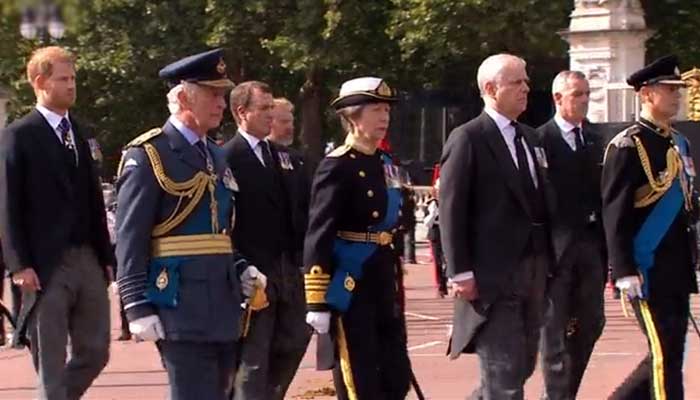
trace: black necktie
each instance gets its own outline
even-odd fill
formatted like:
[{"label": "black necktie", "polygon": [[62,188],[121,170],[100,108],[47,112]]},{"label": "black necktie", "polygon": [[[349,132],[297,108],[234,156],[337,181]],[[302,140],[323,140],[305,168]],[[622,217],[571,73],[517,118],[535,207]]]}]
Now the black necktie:
[{"label": "black necktie", "polygon": [[266,168],[274,169],[274,164],[270,148],[268,142],[265,140],[261,140],[259,144],[261,148],[262,157]]},{"label": "black necktie", "polygon": [[522,132],[517,122],[513,121],[512,124],[514,126],[516,134],[515,137],[515,147],[518,166],[519,177],[523,188],[528,196],[532,195],[535,191],[535,186],[530,171],[527,155],[523,141],[523,137]]},{"label": "black necktie", "polygon": [[575,151],[581,151],[584,149],[584,145],[582,139],[581,131],[579,127],[575,127],[570,131],[574,133],[575,137],[575,147],[576,147]]},{"label": "black necktie", "polygon": [[77,163],[74,144],[69,133],[71,129],[70,123],[68,119],[64,117],[60,122],[57,129],[61,134],[61,139],[65,149],[66,154],[66,158],[72,166],[76,166]]}]

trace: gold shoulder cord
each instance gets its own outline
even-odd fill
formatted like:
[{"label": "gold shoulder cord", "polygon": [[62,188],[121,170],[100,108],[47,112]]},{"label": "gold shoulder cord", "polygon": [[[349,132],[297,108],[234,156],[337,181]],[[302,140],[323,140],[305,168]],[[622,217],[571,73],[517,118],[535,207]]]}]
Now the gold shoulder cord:
[{"label": "gold shoulder cord", "polygon": [[666,157],[666,163],[667,167],[664,173],[660,174],[659,179],[656,179],[653,174],[650,161],[647,153],[641,141],[637,136],[632,136],[644,171],[647,178],[650,189],[649,193],[641,199],[635,201],[634,206],[636,208],[644,207],[657,201],[671,186],[674,180],[680,171],[680,167],[681,163],[680,158],[676,150],[672,147],[667,150]]},{"label": "gold shoulder cord", "polygon": [[[169,194],[179,198],[178,202],[174,210],[166,220],[155,226],[152,232],[152,236],[156,237],[164,235],[181,223],[191,214],[202,198],[205,190],[209,189],[211,198],[212,228],[214,233],[218,233],[218,217],[217,206],[214,193],[215,186],[213,180],[216,179],[215,175],[209,175],[201,171],[196,174],[189,180],[182,182],[175,182],[168,177],[165,173],[160,158],[156,149],[152,144],[144,143],[143,146],[145,150],[153,169],[154,174],[159,184],[164,191]],[[186,206],[180,211],[184,197],[189,199]]]}]

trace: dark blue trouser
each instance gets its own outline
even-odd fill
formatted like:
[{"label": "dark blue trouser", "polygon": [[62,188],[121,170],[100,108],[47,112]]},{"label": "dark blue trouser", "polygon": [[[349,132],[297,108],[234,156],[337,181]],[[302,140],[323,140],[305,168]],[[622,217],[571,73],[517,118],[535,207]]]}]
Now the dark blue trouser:
[{"label": "dark blue trouser", "polygon": [[236,359],[236,342],[212,343],[200,343],[194,342],[161,340],[157,344],[164,365],[167,372],[170,386],[170,400],[226,400],[228,391],[231,389]]}]

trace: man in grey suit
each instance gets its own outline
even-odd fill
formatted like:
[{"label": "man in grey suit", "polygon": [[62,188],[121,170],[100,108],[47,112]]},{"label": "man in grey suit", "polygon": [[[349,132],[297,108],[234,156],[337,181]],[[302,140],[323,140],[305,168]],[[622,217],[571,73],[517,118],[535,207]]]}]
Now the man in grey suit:
[{"label": "man in grey suit", "polygon": [[[71,400],[80,398],[105,366],[109,358],[109,302],[107,294],[108,277],[111,272],[112,258],[101,188],[82,126],[69,111],[76,99],[74,56],[63,48],[52,46],[35,50],[27,64],[27,74],[37,99],[36,109],[7,127],[0,135],[0,235],[5,259],[14,284],[20,286],[23,292],[23,315],[26,319],[34,365],[39,377],[38,394],[39,399]],[[66,363],[66,347],[69,335],[71,339],[70,358]]]},{"label": "man in grey suit", "polygon": [[523,385],[534,370],[545,303],[546,278],[552,254],[548,226],[549,212],[545,173],[541,169],[545,164],[540,151],[532,146],[531,137],[535,131],[515,120],[526,108],[529,89],[524,59],[507,54],[488,57],[479,67],[477,79],[485,107],[481,115],[451,132],[442,156],[440,201],[441,237],[447,263],[447,275],[451,279],[455,302],[454,324],[450,353],[452,359],[464,351],[477,351],[481,366],[481,386],[473,393],[472,398],[491,400],[523,399]]},{"label": "man in grey suit", "polygon": [[234,85],[226,76],[226,68],[221,50],[213,50],[182,59],[163,68],[158,75],[175,85],[168,94],[169,107],[172,115],[163,127],[150,130],[131,141],[122,159],[118,181],[117,239],[118,285],[132,333],[138,338],[156,343],[168,374],[171,400],[224,400],[232,384],[241,315],[241,295],[250,296],[257,287],[266,287],[266,277],[235,253],[228,233],[233,228],[235,217],[233,209],[238,186],[219,149],[207,135],[208,131],[219,126],[225,107],[225,93]]}]

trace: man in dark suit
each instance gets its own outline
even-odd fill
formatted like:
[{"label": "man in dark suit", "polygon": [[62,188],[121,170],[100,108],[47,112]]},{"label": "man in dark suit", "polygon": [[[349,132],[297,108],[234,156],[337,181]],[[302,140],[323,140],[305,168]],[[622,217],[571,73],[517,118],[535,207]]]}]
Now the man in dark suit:
[{"label": "man in dark suit", "polygon": [[585,75],[577,71],[562,71],[555,77],[552,87],[553,98],[556,106],[556,115],[538,129],[540,143],[546,153],[550,181],[555,191],[557,200],[555,217],[552,221],[552,238],[557,262],[548,292],[552,305],[552,315],[542,333],[541,353],[545,388],[543,398],[563,400],[575,398],[587,364],[596,341],[602,333],[605,321],[604,312],[604,288],[607,269],[604,234],[601,219],[600,181],[604,146],[602,138],[594,132],[585,119],[587,113],[590,90]]},{"label": "man in dark suit", "polygon": [[[109,356],[109,305],[107,290],[112,258],[101,189],[91,156],[90,149],[80,125],[68,112],[76,99],[74,56],[66,50],[58,47],[44,47],[34,52],[27,65],[27,74],[37,99],[36,109],[8,126],[0,136],[0,233],[5,261],[15,284],[20,286],[27,297],[37,300],[23,302],[24,307],[33,307],[28,327],[34,364],[39,376],[38,397],[42,399],[79,399],[107,363]],[[71,359],[66,364],[66,347],[69,334],[71,338]]]},{"label": "man in dark suit", "polygon": [[261,82],[251,81],[241,83],[232,90],[230,97],[231,112],[238,125],[238,132],[224,147],[227,159],[240,188],[236,206],[237,223],[233,233],[234,245],[268,277],[267,296],[270,306],[253,314],[248,335],[242,339],[239,369],[236,375],[233,399],[283,399],[304,354],[312,331],[305,321],[306,309],[302,274],[296,258],[300,255],[303,237],[297,237],[292,216],[295,168],[286,152],[266,139],[270,131],[274,102],[269,86]]},{"label": "man in dark suit", "polygon": [[526,108],[529,89],[524,59],[507,54],[500,54],[486,58],[479,68],[477,78],[485,108],[480,116],[456,128],[450,135],[442,156],[440,206],[442,242],[455,301],[454,323],[450,350],[452,359],[464,351],[477,351],[481,366],[481,386],[471,396],[477,399],[522,399],[524,383],[534,370],[545,303],[546,279],[551,258],[545,176],[541,168],[546,164],[542,150],[532,146],[530,137],[536,133],[530,128],[515,121]]},{"label": "man in dark suit", "polygon": [[273,116],[271,127],[267,140],[277,145],[280,161],[291,165],[289,172],[291,182],[288,186],[290,193],[292,220],[295,239],[301,241],[296,248],[298,249],[294,259],[299,266],[303,265],[302,251],[304,239],[308,222],[308,218],[311,184],[311,179],[302,152],[297,149],[291,147],[294,142],[294,106],[287,98],[274,98],[275,107],[272,112]]}]

